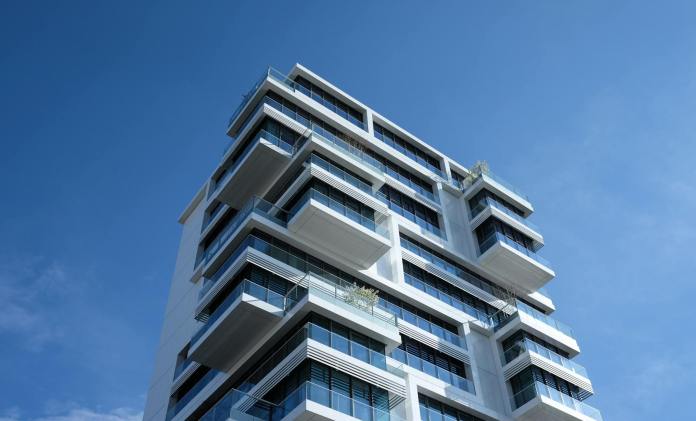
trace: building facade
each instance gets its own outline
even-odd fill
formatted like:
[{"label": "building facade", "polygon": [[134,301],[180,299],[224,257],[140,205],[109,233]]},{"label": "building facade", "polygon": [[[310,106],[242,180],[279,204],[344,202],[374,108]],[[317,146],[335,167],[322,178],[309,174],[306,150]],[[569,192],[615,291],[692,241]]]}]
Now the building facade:
[{"label": "building facade", "polygon": [[199,420],[535,420],[602,420],[599,412],[583,401],[594,392],[586,370],[572,360],[580,351],[572,330],[552,317],[555,306],[542,287],[556,275],[548,262],[537,253],[545,242],[538,228],[526,218],[534,211],[528,197],[481,165],[465,168],[304,67],[296,64],[287,76],[270,68],[253,86],[229,120],[227,134],[232,138],[218,165],[179,218],[183,230],[144,416],[144,421]]}]

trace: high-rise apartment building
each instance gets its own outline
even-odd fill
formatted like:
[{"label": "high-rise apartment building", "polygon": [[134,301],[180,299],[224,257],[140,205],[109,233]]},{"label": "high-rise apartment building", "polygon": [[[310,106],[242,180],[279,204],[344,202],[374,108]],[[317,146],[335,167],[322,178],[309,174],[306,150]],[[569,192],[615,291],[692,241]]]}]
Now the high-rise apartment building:
[{"label": "high-rise apartment building", "polygon": [[602,420],[599,412],[583,401],[594,392],[586,370],[572,360],[580,351],[572,330],[551,316],[555,306],[542,287],[555,276],[550,264],[537,253],[544,241],[539,229],[526,218],[534,211],[527,196],[480,165],[467,169],[302,66],[297,64],[287,76],[272,69],[264,72],[229,120],[227,132],[232,139],[220,162],[180,216],[183,231],[145,412],[144,421],[197,420],[535,420]]}]

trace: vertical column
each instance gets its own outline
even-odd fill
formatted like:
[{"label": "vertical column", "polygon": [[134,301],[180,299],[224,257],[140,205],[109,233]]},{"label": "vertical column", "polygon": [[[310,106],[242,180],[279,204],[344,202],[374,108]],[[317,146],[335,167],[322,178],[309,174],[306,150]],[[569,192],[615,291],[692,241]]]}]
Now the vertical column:
[{"label": "vertical column", "polygon": [[367,109],[365,113],[365,119],[366,129],[370,135],[374,136],[373,118],[373,114],[371,110]]},{"label": "vertical column", "polygon": [[406,421],[421,421],[420,412],[418,398],[418,392],[417,385],[413,378],[409,373],[405,373],[406,396],[405,409],[406,412],[405,417]]}]

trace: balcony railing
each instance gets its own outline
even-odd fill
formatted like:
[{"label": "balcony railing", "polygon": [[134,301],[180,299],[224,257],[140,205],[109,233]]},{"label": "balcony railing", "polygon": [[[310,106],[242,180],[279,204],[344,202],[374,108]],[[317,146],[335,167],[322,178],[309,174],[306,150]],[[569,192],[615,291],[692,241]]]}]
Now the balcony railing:
[{"label": "balcony railing", "polygon": [[[278,421],[271,418],[274,409],[277,405],[246,393],[236,389],[230,389],[222,398],[215,403],[213,407],[206,412],[200,419],[200,421],[220,421],[233,420],[256,421]],[[238,409],[240,402],[243,402],[245,410]]]},{"label": "balcony railing", "polygon": [[219,190],[220,186],[224,185],[229,178],[236,170],[240,164],[249,154],[252,150],[262,139],[270,143],[291,154],[294,153],[294,146],[271,133],[262,129],[255,136],[247,145],[245,145],[243,150],[231,165],[225,170],[225,174],[221,179],[217,181],[213,189],[209,189],[208,198],[215,192]]},{"label": "balcony railing", "polygon": [[285,297],[281,294],[272,291],[267,288],[247,279],[245,279],[233,289],[219,306],[209,315],[207,319],[191,339],[191,343],[196,343],[220,317],[243,293],[245,293],[281,309],[285,307]]},{"label": "balcony railing", "polygon": [[413,286],[418,289],[459,310],[473,317],[487,327],[492,327],[491,317],[486,313],[464,302],[431,286],[410,274],[405,273],[404,275],[406,283]]},{"label": "balcony railing", "polygon": [[381,299],[377,306],[391,313],[397,317],[434,335],[441,339],[465,349],[468,349],[466,340],[457,334],[441,327],[401,307],[396,306]]},{"label": "balcony railing", "polygon": [[[321,193],[317,190],[313,189],[308,189],[288,213],[291,218],[298,212],[301,207],[311,199],[316,201],[326,206],[362,226],[386,238],[388,237],[388,229],[380,223],[384,218],[377,220],[364,216],[340,202]],[[374,215],[383,216],[376,212]]]},{"label": "balcony railing", "polygon": [[516,213],[503,204],[492,198],[485,197],[475,206],[471,209],[471,219],[475,218],[478,214],[482,212],[485,208],[489,206],[498,210],[504,213],[525,226],[539,233],[540,231],[538,226],[532,222],[521,216]]},{"label": "balcony railing", "polygon": [[193,362],[193,361],[190,357],[186,357],[188,358],[183,359],[180,363],[176,365],[174,373],[173,379],[177,379]]},{"label": "balcony railing", "polygon": [[168,408],[166,416],[166,420],[171,420],[175,416],[196,396],[203,390],[218,373],[216,370],[210,369],[205,375],[198,380],[194,386],[178,399],[176,403]]},{"label": "balcony railing", "polygon": [[472,381],[443,368],[438,366],[433,363],[424,360],[399,348],[395,348],[391,353],[392,358],[431,376],[439,379],[453,386],[470,393],[475,394],[475,387]]},{"label": "balcony railing", "polygon": [[584,367],[561,355],[544,347],[529,339],[525,339],[516,343],[506,350],[504,352],[502,357],[504,365],[512,361],[526,351],[539,355],[577,374],[586,378],[589,378],[587,371]]},{"label": "balcony railing", "polygon": [[407,210],[391,201],[381,192],[376,192],[376,197],[382,201],[394,212],[413,222],[420,227],[429,232],[443,239],[447,238],[444,231],[440,229],[437,225],[433,224],[418,216],[413,212]]},{"label": "balcony railing", "polygon": [[447,272],[490,294],[502,300],[509,300],[510,294],[503,289],[481,280],[470,273],[454,265],[439,257],[415,243],[401,236],[401,246]]},{"label": "balcony railing", "polygon": [[373,193],[371,185],[361,180],[342,169],[313,153],[307,160],[308,163],[316,165],[356,188],[373,196]]},{"label": "balcony railing", "polygon": [[352,291],[358,286],[342,281],[339,283],[331,280],[337,278],[332,274],[327,278],[327,272],[321,269],[321,273],[316,273],[310,268],[305,277],[292,289],[286,295],[286,311],[290,311],[288,307],[292,306],[294,301],[299,301],[305,294],[316,295],[325,299],[343,308],[356,316],[391,329],[397,326],[396,317],[392,314],[381,309],[363,299]]},{"label": "balcony railing", "polygon": [[574,337],[572,329],[568,326],[549,316],[543,313],[520,301],[516,301],[516,308],[520,311],[550,326],[571,337]]},{"label": "balcony railing", "polygon": [[240,390],[247,392],[251,391],[255,386],[275,368],[302,343],[306,339],[313,339],[342,353],[352,356],[377,368],[392,371],[392,369],[387,367],[385,354],[372,350],[345,337],[329,331],[313,323],[308,323],[303,326],[287,340],[250,375],[239,387]]},{"label": "balcony railing", "polygon": [[[216,239],[207,248],[204,252],[203,261],[206,264],[215,256],[248,216],[252,213],[258,214],[284,227],[287,225],[288,213],[281,208],[273,204],[258,197],[254,197],[243,206],[227,224],[225,228],[219,233]],[[210,279],[213,283],[220,277],[226,268],[223,264]],[[200,293],[201,298],[207,291],[204,286]]]},{"label": "balcony railing", "polygon": [[469,183],[458,183],[463,186],[462,190],[466,190],[472,185],[479,179],[485,176],[493,180],[504,187],[529,202],[528,196],[510,183],[505,180],[501,177],[488,170],[487,169],[484,173],[480,174],[474,179]]},{"label": "balcony railing", "polygon": [[[385,400],[382,407],[373,406],[359,401],[343,393],[329,389],[312,382],[306,382],[289,394],[274,410],[273,419],[282,419],[303,402],[310,401],[335,410],[363,421],[405,421],[405,412],[403,407],[399,406],[389,408],[389,403]],[[402,412],[398,416],[396,412]]]},{"label": "balcony railing", "polygon": [[556,389],[537,381],[513,395],[511,399],[511,403],[513,411],[538,396],[549,398],[556,402],[561,404],[566,407],[579,412],[597,421],[602,421],[602,417],[600,411],[593,407],[583,402],[565,394]]},{"label": "balcony railing", "polygon": [[498,242],[504,243],[546,267],[551,269],[551,265],[549,261],[538,254],[503,234],[499,232],[495,231],[479,244],[480,253],[482,254]]}]

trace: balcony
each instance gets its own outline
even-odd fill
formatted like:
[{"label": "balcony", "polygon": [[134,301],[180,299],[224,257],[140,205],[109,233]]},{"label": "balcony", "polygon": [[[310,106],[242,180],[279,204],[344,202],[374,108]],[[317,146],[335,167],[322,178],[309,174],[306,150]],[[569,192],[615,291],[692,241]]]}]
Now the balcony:
[{"label": "balcony", "polygon": [[[277,405],[236,389],[231,389],[219,401],[200,418],[200,421],[220,421],[224,420],[239,421],[272,421],[271,415],[274,411]],[[244,402],[247,409],[242,409],[238,406],[240,402]]]},{"label": "balcony", "polygon": [[[257,214],[283,227],[287,225],[288,216],[287,212],[271,203],[258,197],[253,197],[230,219],[225,228],[221,230],[214,241],[210,243],[203,253],[201,260],[207,266],[210,261],[220,253],[235,235],[240,227],[251,214]],[[211,281],[214,283],[224,272],[227,268],[224,262],[208,280],[207,278],[203,288],[199,294],[199,298],[202,298],[211,286]]]},{"label": "balcony", "polygon": [[[274,370],[284,372],[290,369],[288,365],[293,365],[302,360],[295,355],[299,353],[305,357],[312,355],[313,359],[331,365],[335,357],[328,353],[322,345],[363,362],[381,371],[370,370],[372,376],[387,377],[388,380],[394,378],[385,372],[394,373],[396,369],[387,366],[385,354],[370,349],[334,332],[331,332],[312,323],[307,323],[281,345],[277,349],[274,353],[263,361],[259,367],[240,384],[239,389],[247,393],[252,393],[258,387],[265,390],[269,388],[268,382],[277,380],[276,374],[271,374]],[[351,359],[345,359],[343,369],[350,374],[356,374],[356,370],[361,370]]]},{"label": "balcony", "polygon": [[[208,198],[215,196],[218,200],[236,208],[241,206],[255,194],[266,190],[273,182],[293,156],[294,146],[262,129],[244,148],[240,155],[236,159],[225,171],[224,175],[213,185],[209,189]],[[259,168],[263,168],[263,176],[260,177]]]},{"label": "balcony", "polygon": [[522,421],[602,421],[601,413],[595,408],[581,401],[571,397],[563,393],[540,382],[535,382],[512,396],[511,401],[511,406],[513,411],[512,416],[516,419]]},{"label": "balcony", "polygon": [[268,87],[272,84],[278,84],[292,92],[298,92],[307,97],[315,101],[323,107],[363,130],[367,130],[366,124],[343,110],[331,102],[312,94],[307,88],[296,82],[278,70],[269,67],[254,84],[247,94],[243,96],[243,100],[228,121],[228,133],[234,133],[237,129],[240,121],[249,114],[247,106],[258,93],[265,90],[263,88]]},{"label": "balcony", "polygon": [[386,227],[386,217],[375,211],[376,218],[372,219],[358,213],[335,200],[326,196],[314,189],[309,189],[289,212],[288,229],[318,247],[328,250],[337,255],[344,257],[364,269],[368,268],[387,252],[391,244],[388,238],[388,231]]},{"label": "balcony", "polygon": [[323,271],[316,274],[310,266],[306,275],[286,296],[286,312],[290,312],[295,306],[301,307],[298,313],[307,314],[313,311],[345,325],[354,330],[376,339],[386,346],[387,351],[397,347],[402,342],[397,325],[397,321],[394,315],[378,307],[367,302],[353,291],[356,286],[339,279],[333,275]]},{"label": "balcony", "polygon": [[312,382],[306,382],[287,396],[274,410],[272,420],[291,420],[304,421],[315,420],[330,421],[341,420],[352,421],[356,420],[367,421],[380,421],[384,420],[405,421],[405,407],[402,401],[396,405],[386,401],[374,406],[357,400],[337,391],[331,390]]},{"label": "balcony", "polygon": [[515,313],[498,323],[494,328],[498,340],[502,339],[510,333],[514,332],[521,329],[529,331],[537,336],[541,337],[566,351],[572,356],[577,355],[580,351],[571,328],[549,316],[531,307],[520,301],[516,301],[515,306],[517,310]]},{"label": "balcony", "polygon": [[589,396],[594,392],[587,372],[585,368],[571,360],[560,355],[544,347],[529,339],[524,339],[505,350],[501,356],[504,374],[507,380],[519,372],[520,369],[532,365],[539,367],[548,372],[577,386],[581,389],[583,394],[582,398]]},{"label": "balcony", "polygon": [[442,381],[461,390],[472,394],[476,394],[474,383],[470,380],[438,366],[433,363],[424,360],[397,347],[391,353],[392,358],[430,376]]},{"label": "balcony", "polygon": [[224,370],[247,352],[282,317],[285,305],[285,297],[247,279],[243,279],[211,313],[199,316],[203,324],[193,336],[191,341],[192,345],[190,353],[192,359],[206,366]]},{"label": "balcony", "polygon": [[556,275],[548,261],[531,250],[521,245],[499,232],[495,231],[479,244],[480,254],[478,261],[484,267],[504,279],[511,285],[532,292],[541,288]]},{"label": "balcony", "polygon": [[468,185],[463,185],[464,189],[464,196],[467,200],[474,196],[479,191],[484,188],[510,201],[517,206],[523,211],[525,217],[533,212],[533,207],[527,195],[502,178],[489,171],[480,175]]},{"label": "balcony", "polygon": [[494,216],[523,233],[539,244],[543,244],[544,240],[537,225],[516,213],[503,204],[490,197],[486,197],[480,201],[471,209],[470,213],[472,229],[475,229],[478,225],[489,217]]}]

